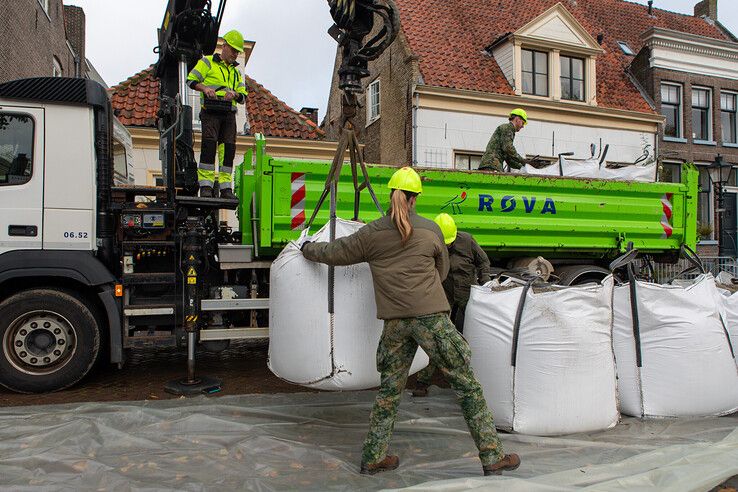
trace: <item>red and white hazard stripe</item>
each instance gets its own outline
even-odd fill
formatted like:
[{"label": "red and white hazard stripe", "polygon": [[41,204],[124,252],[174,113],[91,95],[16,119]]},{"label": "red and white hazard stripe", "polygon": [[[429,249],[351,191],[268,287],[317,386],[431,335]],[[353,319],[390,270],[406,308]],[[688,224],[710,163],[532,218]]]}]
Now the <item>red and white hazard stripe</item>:
[{"label": "red and white hazard stripe", "polygon": [[661,225],[664,230],[664,234],[662,235],[662,239],[671,238],[673,231],[672,219],[673,215],[673,205],[672,203],[673,193],[667,193],[662,196],[661,200],[662,204],[663,212],[661,220]]},{"label": "red and white hazard stripe", "polygon": [[305,213],[305,198],[306,194],[305,177],[305,173],[291,173],[291,229],[296,230],[301,229],[306,220]]}]

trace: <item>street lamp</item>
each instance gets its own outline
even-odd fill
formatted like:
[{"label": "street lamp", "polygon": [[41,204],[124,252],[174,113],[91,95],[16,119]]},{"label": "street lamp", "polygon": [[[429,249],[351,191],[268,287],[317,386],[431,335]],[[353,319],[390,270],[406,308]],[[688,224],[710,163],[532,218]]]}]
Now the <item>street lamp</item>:
[{"label": "street lamp", "polygon": [[717,154],[712,164],[708,165],[708,176],[713,187],[716,188],[718,208],[717,208],[719,223],[718,242],[719,256],[724,256],[725,248],[722,232],[724,228],[723,215],[725,211],[725,186],[729,184],[733,168],[732,164],[725,162],[722,155]]}]

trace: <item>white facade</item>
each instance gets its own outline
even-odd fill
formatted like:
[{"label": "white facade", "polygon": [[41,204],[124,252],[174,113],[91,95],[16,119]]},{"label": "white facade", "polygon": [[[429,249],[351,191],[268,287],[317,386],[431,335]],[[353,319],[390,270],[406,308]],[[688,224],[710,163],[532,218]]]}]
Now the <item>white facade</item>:
[{"label": "white facade", "polygon": [[662,29],[655,28],[646,32],[643,37],[644,42],[651,50],[650,67],[685,72],[697,75],[734,79],[738,79],[738,49],[734,43]]},{"label": "white facade", "polygon": [[[576,158],[586,158],[590,156],[590,144],[594,143],[599,147],[601,138],[602,146],[609,144],[608,161],[625,162],[633,162],[648,149],[653,154],[656,143],[656,134],[636,131],[588,127],[556,122],[538,121],[531,119],[528,125],[516,135],[515,144],[519,154],[523,156],[554,156],[559,153],[574,152]],[[420,108],[417,112],[417,134],[416,147],[417,165],[423,167],[453,168],[455,153],[471,154],[484,152],[490,137],[499,125],[508,122],[505,117]]]}]

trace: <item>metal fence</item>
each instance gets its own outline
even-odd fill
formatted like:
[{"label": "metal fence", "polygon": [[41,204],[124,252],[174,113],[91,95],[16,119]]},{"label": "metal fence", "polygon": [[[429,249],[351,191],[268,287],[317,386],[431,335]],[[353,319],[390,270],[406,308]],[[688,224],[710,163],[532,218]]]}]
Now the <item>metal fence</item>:
[{"label": "metal fence", "polygon": [[[679,275],[693,265],[687,260],[682,258],[676,263],[672,264],[662,263],[652,263],[654,280],[659,283],[667,282],[679,276],[681,278],[693,278],[697,276],[698,272]],[[738,260],[733,257],[716,257],[702,256],[700,258],[706,270],[716,276],[722,271],[727,272],[733,276],[738,278]],[[642,277],[649,277],[650,270],[646,261],[640,260],[639,266]]]}]

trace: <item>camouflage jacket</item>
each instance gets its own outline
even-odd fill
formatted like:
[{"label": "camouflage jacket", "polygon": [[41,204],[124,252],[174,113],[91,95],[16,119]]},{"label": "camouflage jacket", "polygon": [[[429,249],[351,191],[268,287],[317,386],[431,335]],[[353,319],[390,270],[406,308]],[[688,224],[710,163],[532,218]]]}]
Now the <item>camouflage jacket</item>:
[{"label": "camouflage jacket", "polygon": [[490,261],[486,254],[470,234],[459,231],[456,239],[449,248],[450,272],[443,285],[447,298],[451,304],[464,304],[468,302],[471,285],[476,285],[490,280]]},{"label": "camouflage jacket", "polygon": [[513,144],[516,132],[512,123],[508,123],[499,126],[495,131],[490,139],[485,152],[482,157],[479,168],[484,169],[498,171],[503,171],[503,162],[507,162],[510,168],[519,169],[525,164],[525,159],[518,154]]},{"label": "camouflage jacket", "polygon": [[338,239],[331,243],[322,242],[304,244],[302,251],[306,259],[333,265],[346,265],[368,262],[372,273],[377,311],[377,317],[384,320],[415,317],[451,311],[441,284],[449,272],[448,251],[439,227],[433,222],[411,211],[410,218],[414,231],[404,246],[401,242],[401,237],[389,214],[364,226],[352,235]]}]

